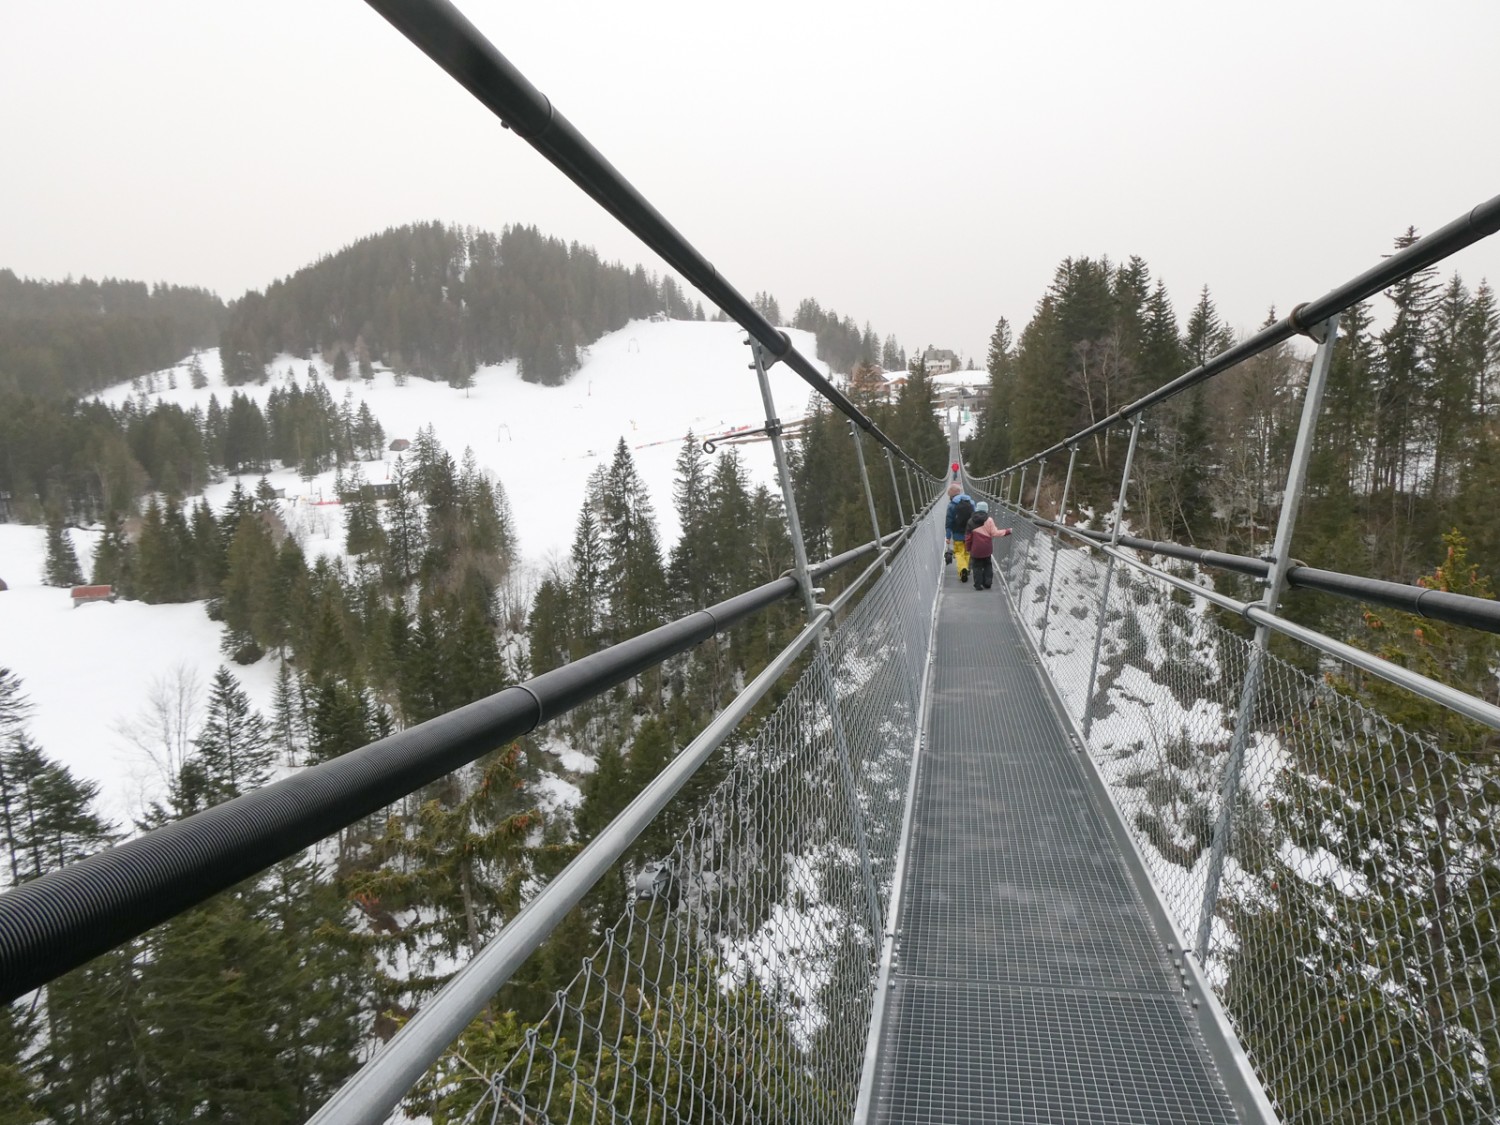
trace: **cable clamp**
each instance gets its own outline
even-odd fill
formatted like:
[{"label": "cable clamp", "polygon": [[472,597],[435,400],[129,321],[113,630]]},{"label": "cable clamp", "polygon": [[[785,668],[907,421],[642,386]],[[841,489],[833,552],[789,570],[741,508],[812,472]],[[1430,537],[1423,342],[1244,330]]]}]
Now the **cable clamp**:
[{"label": "cable clamp", "polygon": [[774,438],[782,435],[783,427],[778,418],[768,419],[764,426],[755,429],[743,430],[721,435],[715,438],[705,439],[702,444],[703,451],[707,454],[714,454],[719,443],[732,440],[736,442],[756,436],[763,435]]},{"label": "cable clamp", "polygon": [[1326,321],[1310,325],[1304,324],[1300,318],[1303,310],[1307,307],[1308,302],[1302,302],[1294,307],[1288,317],[1288,321],[1298,333],[1311,339],[1316,343],[1321,344],[1325,342],[1328,334]]}]

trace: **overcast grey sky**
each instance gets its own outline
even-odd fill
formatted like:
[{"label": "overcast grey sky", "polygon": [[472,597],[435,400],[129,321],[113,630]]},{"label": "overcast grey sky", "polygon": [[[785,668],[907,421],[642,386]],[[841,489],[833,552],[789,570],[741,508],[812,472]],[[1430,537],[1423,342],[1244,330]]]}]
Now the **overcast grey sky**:
[{"label": "overcast grey sky", "polygon": [[[1231,325],[1252,329],[1273,301],[1283,311],[1371,265],[1409,223],[1430,231],[1499,191],[1500,4],[1487,0],[1214,3],[1203,0],[900,3],[788,0],[736,3],[461,0],[463,11],[745,294],[768,288],[788,307],[807,295],[915,346],[932,343],[980,355],[999,315],[1020,328],[1064,255],[1141,255],[1168,284],[1181,315],[1207,282]],[[386,226],[432,218],[494,229],[518,221],[597,246],[606,257],[661,264],[359,0],[13,0],[0,9],[0,265],[34,277],[117,276],[208,286],[230,299]],[[1500,235],[1445,268],[1500,282]]]}]

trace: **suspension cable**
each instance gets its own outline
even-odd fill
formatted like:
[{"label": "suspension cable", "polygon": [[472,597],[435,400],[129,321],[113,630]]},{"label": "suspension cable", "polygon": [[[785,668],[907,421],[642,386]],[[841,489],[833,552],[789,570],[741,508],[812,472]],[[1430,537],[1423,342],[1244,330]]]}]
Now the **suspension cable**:
[{"label": "suspension cable", "polygon": [[907,463],[920,470],[920,466],[795,348],[787,334],[770,324],[554,106],[449,0],[367,0],[368,4],[495,114],[506,128],[516,133],[660,256],[714,304],[742,326],[774,359],[784,362],[850,420]]}]

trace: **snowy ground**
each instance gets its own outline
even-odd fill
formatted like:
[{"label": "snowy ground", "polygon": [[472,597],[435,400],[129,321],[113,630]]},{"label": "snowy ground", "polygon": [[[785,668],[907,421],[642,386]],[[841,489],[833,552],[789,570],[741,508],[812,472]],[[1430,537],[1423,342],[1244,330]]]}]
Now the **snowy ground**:
[{"label": "snowy ground", "polygon": [[[10,589],[0,593],[0,665],[17,672],[34,706],[28,726],[35,741],[50,757],[101,786],[100,809],[117,824],[125,824],[163,791],[159,761],[136,743],[149,738],[143,729],[135,739],[124,728],[141,725],[152,698],[173,690],[184,674],[196,683],[199,709],[216,668],[225,661],[219,650],[222,626],[208,619],[201,603],[153,606],[137,602],[96,603],[73,608],[68,588],[44,587],[45,530],[34,527],[0,523],[0,574]],[[274,688],[275,666],[269,658],[250,668],[233,667],[257,707],[268,711]],[[76,531],[72,540],[81,560],[90,557],[92,536]]]},{"label": "snowy ground", "polygon": [[[730,322],[634,322],[588,347],[584,364],[561,388],[522,382],[514,362],[479,369],[469,391],[412,377],[400,388],[389,371],[377,371],[374,381],[336,382],[320,359],[312,361],[336,400],[348,393],[356,410],[363,399],[385,429],[387,441],[412,437],[429,423],[456,461],[467,447],[505,485],[524,557],[535,562],[568,550],[589,472],[609,459],[622,436],[632,449],[637,469],[650,491],[664,545],[674,544],[680,530],[672,502],[674,464],[689,429],[700,437],[764,424],[765,416],[743,331]],[[274,486],[287,488],[289,524],[311,554],[342,552],[343,524],[339,506],[318,503],[335,498],[332,471],[306,482],[293,469],[268,474]],[[191,390],[185,363],[176,370],[178,389],[168,390],[165,374],[157,377],[158,392],[146,398],[205,408],[212,393],[225,405],[235,389],[263,403],[271,391],[293,379],[304,384],[309,361],[282,355],[271,366],[272,377],[265,385],[223,386],[216,349],[200,356],[210,384],[201,390]],[[812,391],[796,374],[779,364],[769,372],[778,415],[785,421],[802,417]],[[738,447],[753,480],[775,485],[774,465],[768,442],[751,442]],[[386,481],[396,454],[386,453],[384,461],[365,466],[371,483]],[[103,392],[101,399],[117,405],[136,394],[127,383]],[[810,333],[788,331],[805,355],[814,355],[815,342]],[[233,488],[233,478],[206,491],[217,508]],[[256,476],[245,476],[242,483],[253,488]]]}]

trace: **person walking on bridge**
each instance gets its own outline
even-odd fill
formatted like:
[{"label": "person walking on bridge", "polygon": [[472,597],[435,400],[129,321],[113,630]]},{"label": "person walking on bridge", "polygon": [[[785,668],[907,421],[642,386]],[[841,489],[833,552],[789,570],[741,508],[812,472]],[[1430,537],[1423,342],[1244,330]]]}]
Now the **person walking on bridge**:
[{"label": "person walking on bridge", "polygon": [[998,527],[989,513],[987,502],[981,501],[974,506],[974,513],[969,520],[964,535],[973,571],[973,585],[975,590],[990,589],[993,583],[993,557],[995,540],[1012,534],[1012,529]]},{"label": "person walking on bridge", "polygon": [[949,551],[958,562],[960,582],[968,582],[970,560],[964,539],[968,524],[974,510],[972,499],[961,488],[956,482],[948,487],[950,499],[946,520],[946,533]]}]

